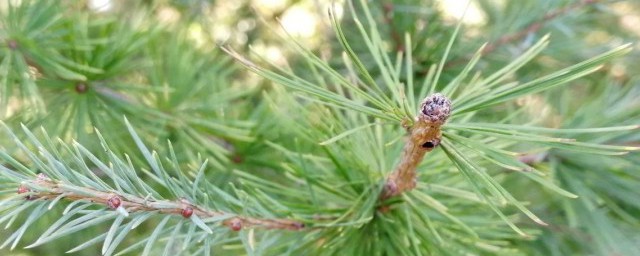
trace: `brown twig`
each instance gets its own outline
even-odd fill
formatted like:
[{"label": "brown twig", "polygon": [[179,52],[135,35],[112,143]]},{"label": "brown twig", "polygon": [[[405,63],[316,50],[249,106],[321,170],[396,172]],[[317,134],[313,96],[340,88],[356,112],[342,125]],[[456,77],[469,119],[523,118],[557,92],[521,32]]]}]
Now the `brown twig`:
[{"label": "brown twig", "polygon": [[[532,23],[523,29],[513,33],[505,35],[493,42],[486,45],[482,51],[482,55],[485,56],[493,52],[501,46],[519,40],[529,34],[539,31],[545,24],[558,17],[585,6],[597,3],[601,0],[583,0],[573,4],[557,9],[551,11],[546,14],[540,19]],[[466,56],[446,62],[445,69],[465,62],[469,60],[472,56]]]},{"label": "brown twig", "polygon": [[436,93],[424,99],[421,105],[420,111],[413,125],[408,128],[410,135],[404,147],[400,161],[395,170],[388,177],[383,190],[380,196],[380,200],[384,200],[415,188],[417,174],[416,169],[424,157],[426,153],[431,151],[440,144],[441,138],[440,128],[446,121],[449,116],[451,109],[451,102],[443,95]]},{"label": "brown twig", "polygon": [[172,201],[168,200],[156,200],[123,193],[102,191],[91,188],[87,188],[63,183],[49,178],[43,174],[39,174],[35,180],[26,181],[18,187],[17,193],[26,193],[24,199],[29,200],[34,200],[38,199],[43,200],[55,199],[61,197],[69,201],[77,201],[81,200],[106,206],[112,209],[121,211],[123,210],[128,213],[135,212],[157,212],[163,214],[177,215],[187,218],[196,215],[201,218],[207,218],[233,215],[221,223],[232,230],[238,231],[244,228],[255,228],[289,230],[295,231],[303,229],[305,227],[302,222],[286,219],[267,219],[242,216],[220,211],[210,210],[192,203],[184,199]]}]

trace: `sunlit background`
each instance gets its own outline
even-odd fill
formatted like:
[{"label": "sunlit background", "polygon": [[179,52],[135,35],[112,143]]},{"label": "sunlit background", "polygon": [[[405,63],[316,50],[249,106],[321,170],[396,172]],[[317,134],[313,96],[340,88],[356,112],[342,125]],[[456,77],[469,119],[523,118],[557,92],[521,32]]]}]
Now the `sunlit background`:
[{"label": "sunlit background", "polygon": [[[283,0],[249,0],[229,1],[179,0],[172,2],[176,5],[163,5],[156,13],[160,22],[170,24],[177,21],[181,15],[187,15],[191,13],[201,19],[193,24],[191,30],[192,39],[202,45],[214,43],[221,44],[250,45],[254,51],[277,63],[283,63],[286,53],[282,52],[281,45],[272,43],[273,38],[262,36],[251,39],[251,34],[261,26],[269,27],[269,30],[277,30],[281,27],[289,34],[294,36],[303,44],[311,48],[316,48],[322,44],[322,40],[328,33],[332,33],[327,15],[327,11],[332,5],[339,19],[343,16],[344,0],[334,1],[312,0],[303,1]],[[468,27],[467,33],[476,36],[473,26],[482,26],[487,22],[486,16],[481,10],[476,1],[453,0],[436,0],[424,2],[433,2],[447,19],[453,24],[460,20]],[[608,11],[615,13],[619,18],[616,25],[623,28],[636,35],[640,35],[640,14],[630,1],[621,1],[608,5]],[[112,0],[88,0],[87,7],[94,12],[117,12],[132,4],[132,1]],[[429,13],[429,8],[412,5],[395,4],[392,15],[425,15]],[[595,30],[587,39],[595,44],[610,40],[606,32]],[[180,4],[189,8],[198,7],[186,12],[176,9]],[[504,0],[494,0],[498,4],[504,4]],[[253,14],[247,16],[248,11]]]}]

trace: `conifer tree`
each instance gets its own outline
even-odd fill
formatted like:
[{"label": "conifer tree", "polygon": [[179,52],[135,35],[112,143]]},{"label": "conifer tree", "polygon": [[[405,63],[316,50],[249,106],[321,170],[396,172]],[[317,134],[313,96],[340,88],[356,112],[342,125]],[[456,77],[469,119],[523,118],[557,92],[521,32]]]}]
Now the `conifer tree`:
[{"label": "conifer tree", "polygon": [[0,225],[0,255],[212,255],[622,255],[640,255],[640,174],[640,132],[640,89],[636,47],[640,4],[633,1],[568,0],[545,1],[452,1],[420,0],[282,1],[278,4],[255,0],[233,1],[182,0],[132,1],[83,1],[9,0],[0,4]]}]

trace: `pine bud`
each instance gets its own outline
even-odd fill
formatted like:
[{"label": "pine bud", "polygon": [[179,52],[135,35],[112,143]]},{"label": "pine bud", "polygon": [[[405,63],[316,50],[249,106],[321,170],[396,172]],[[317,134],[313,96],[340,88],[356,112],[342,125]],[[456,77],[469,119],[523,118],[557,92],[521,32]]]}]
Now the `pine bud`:
[{"label": "pine bud", "polygon": [[419,116],[420,120],[426,121],[434,123],[443,124],[448,118],[450,114],[451,110],[451,104],[450,100],[440,93],[436,93],[431,95],[424,99],[420,109],[421,113]]},{"label": "pine bud", "polygon": [[80,82],[76,84],[74,89],[75,89],[76,92],[81,94],[86,92],[88,88],[88,86],[84,83]]},{"label": "pine bud", "polygon": [[240,219],[236,218],[230,220],[229,225],[230,229],[234,231],[240,231],[242,228],[242,221]]},{"label": "pine bud", "polygon": [[107,204],[108,207],[112,209],[116,209],[116,208],[120,207],[121,203],[121,201],[120,197],[116,196],[112,196],[112,197],[108,199]]},{"label": "pine bud", "polygon": [[17,192],[18,194],[22,194],[25,193],[30,192],[29,188],[24,185],[21,184],[18,188]]},{"label": "pine bud", "polygon": [[187,207],[183,209],[182,208],[181,215],[185,218],[190,218],[192,216],[193,212],[193,208],[191,207]]},{"label": "pine bud", "polygon": [[[21,184],[18,188],[17,193],[20,194],[31,192],[31,191],[28,187],[23,184]],[[35,198],[31,195],[24,196],[25,200],[32,200]]]}]

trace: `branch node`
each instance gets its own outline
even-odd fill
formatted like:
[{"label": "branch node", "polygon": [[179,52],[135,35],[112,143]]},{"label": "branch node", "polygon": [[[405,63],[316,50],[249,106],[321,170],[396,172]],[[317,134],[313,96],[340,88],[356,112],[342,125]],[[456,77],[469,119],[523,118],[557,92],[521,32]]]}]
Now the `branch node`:
[{"label": "branch node", "polygon": [[[47,175],[40,173],[34,180],[26,180],[17,187],[17,194],[28,194],[23,198],[26,200],[33,200],[40,199],[45,200],[55,198],[61,196],[66,199],[72,201],[84,201],[106,205],[110,209],[112,209],[125,216],[128,216],[130,212],[149,212],[153,211],[161,214],[165,214],[181,216],[188,219],[195,214],[200,217],[216,217],[231,214],[224,212],[211,210],[204,208],[192,203],[185,198],[180,198],[174,201],[149,199],[149,196],[143,198],[139,196],[115,192],[114,191],[108,192],[85,187],[77,187],[73,185],[60,183],[60,181],[50,179]],[[238,231],[244,228],[253,228],[276,229],[298,231],[306,228],[303,222],[286,219],[257,218],[246,216],[236,216],[223,222],[223,224],[232,230]],[[39,185],[32,189],[29,184]],[[84,191],[84,193],[76,193],[80,190]],[[173,207],[167,207],[167,205],[173,205]]]},{"label": "branch node", "polygon": [[425,98],[420,106],[419,113],[415,119],[415,123],[410,127],[408,127],[409,137],[404,147],[400,161],[396,168],[389,176],[380,195],[380,199],[384,200],[410,190],[416,187],[417,179],[416,169],[426,154],[438,146],[441,141],[441,136],[440,127],[446,122],[450,115],[451,111],[451,101],[446,97],[438,92]]},{"label": "branch node", "polygon": [[113,195],[108,199],[106,203],[108,207],[112,209],[116,209],[119,207],[120,207],[122,201],[119,196],[115,195]]},{"label": "branch node", "polygon": [[191,207],[186,207],[182,209],[181,214],[184,218],[190,218],[192,216],[193,212],[193,208]]},{"label": "branch node", "polygon": [[236,218],[231,219],[227,224],[230,229],[234,231],[240,231],[242,228],[242,221],[241,219],[236,217]]}]

